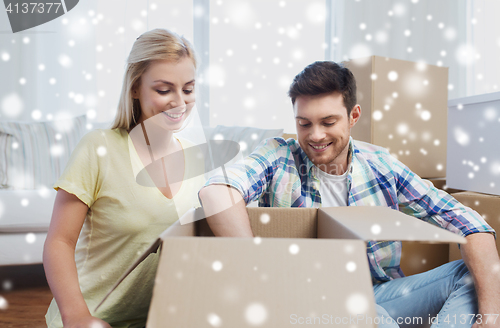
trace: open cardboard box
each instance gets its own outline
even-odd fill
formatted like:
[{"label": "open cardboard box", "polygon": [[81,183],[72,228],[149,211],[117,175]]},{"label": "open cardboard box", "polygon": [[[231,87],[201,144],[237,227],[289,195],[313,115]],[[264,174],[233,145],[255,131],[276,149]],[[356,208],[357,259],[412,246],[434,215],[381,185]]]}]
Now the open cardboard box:
[{"label": "open cardboard box", "polygon": [[122,277],[126,277],[142,260],[161,246],[161,255],[146,327],[288,327],[292,324],[310,323],[321,324],[353,324],[359,327],[375,327],[377,323],[374,298],[365,242],[369,240],[409,240],[436,243],[465,243],[465,239],[450,232],[386,207],[337,207],[333,208],[247,208],[255,238],[211,238],[212,233],[203,217],[202,209],[191,210],[176,223],[166,230]]}]

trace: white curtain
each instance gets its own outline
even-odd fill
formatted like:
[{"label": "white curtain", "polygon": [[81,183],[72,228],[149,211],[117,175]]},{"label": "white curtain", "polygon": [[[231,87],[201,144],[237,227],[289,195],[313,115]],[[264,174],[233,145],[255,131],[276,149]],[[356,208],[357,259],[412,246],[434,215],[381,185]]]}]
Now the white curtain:
[{"label": "white curtain", "polygon": [[200,83],[204,80],[207,91],[197,102],[205,123],[210,110],[211,125],[234,124],[256,126],[265,128],[284,127],[287,132],[294,132],[293,118],[290,114],[291,107],[286,93],[289,82],[304,66],[316,60],[329,59],[339,61],[349,58],[373,54],[449,67],[449,99],[500,90],[500,21],[496,16],[500,9],[500,1],[470,0],[379,0],[375,1],[361,0],[270,1],[210,0],[205,12],[196,6],[198,2],[178,0],[105,0],[81,0],[74,9],[55,20],[23,32],[12,34],[6,12],[0,10],[0,120],[40,120],[89,113],[89,122],[108,121],[114,116],[122,81],[126,57],[135,38],[148,29],[163,27],[172,29],[194,41],[193,19],[207,19],[196,28],[198,53],[206,64],[199,73]]},{"label": "white curtain", "polygon": [[286,132],[295,133],[295,126],[291,102],[286,93],[294,76],[307,65],[318,60],[324,60],[325,23],[328,17],[324,0],[298,1],[280,0],[275,1],[261,0],[234,0],[228,1],[210,0],[209,36],[209,68],[206,81],[210,87],[210,124],[249,126],[261,128],[284,128]]},{"label": "white curtain", "polygon": [[12,34],[6,12],[0,10],[0,24],[2,32],[0,36],[0,68],[1,72],[0,85],[0,119],[29,120],[33,118],[40,119],[48,119],[62,115],[75,115],[84,113],[89,109],[95,108],[96,99],[95,78],[95,28],[92,22],[93,17],[88,13],[93,8],[95,12],[96,0],[89,0],[80,2],[72,11],[52,21],[25,31]]},{"label": "white curtain", "polygon": [[468,82],[467,95],[474,95],[500,91],[500,21],[498,17],[500,13],[500,1],[494,1],[476,0],[471,2],[471,9],[466,21],[471,22],[469,24],[472,43],[476,52],[479,55],[474,64],[470,65]]},{"label": "white curtain", "polygon": [[89,122],[101,122],[111,120],[115,114],[122,83],[126,58],[135,39],[146,30],[158,27],[168,28],[186,36],[189,40],[193,39],[193,7],[191,1],[173,0],[149,1],[145,0],[109,1],[85,0],[78,3],[76,7],[62,16],[52,21],[31,29],[13,34],[5,11],[0,11],[0,120],[20,120],[24,121],[57,119],[58,116],[73,116],[87,113]]},{"label": "white curtain", "polygon": [[481,93],[498,91],[499,82],[500,42],[500,25],[497,16],[500,9],[500,2],[494,1],[441,0],[409,0],[405,1],[385,0],[370,1],[364,0],[328,0],[331,11],[332,22],[329,28],[330,37],[327,58],[338,61],[364,56],[375,55],[411,61],[423,61],[429,64],[449,67],[449,99]]}]

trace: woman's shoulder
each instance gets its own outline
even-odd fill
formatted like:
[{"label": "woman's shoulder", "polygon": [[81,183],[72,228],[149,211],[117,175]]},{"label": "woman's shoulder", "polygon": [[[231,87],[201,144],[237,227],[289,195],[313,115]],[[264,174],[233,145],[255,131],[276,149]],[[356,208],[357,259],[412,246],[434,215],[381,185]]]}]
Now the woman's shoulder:
[{"label": "woman's shoulder", "polygon": [[117,141],[127,139],[128,135],[125,129],[118,128],[116,129],[97,129],[90,131],[83,136],[81,142],[92,144],[99,144],[105,141]]}]

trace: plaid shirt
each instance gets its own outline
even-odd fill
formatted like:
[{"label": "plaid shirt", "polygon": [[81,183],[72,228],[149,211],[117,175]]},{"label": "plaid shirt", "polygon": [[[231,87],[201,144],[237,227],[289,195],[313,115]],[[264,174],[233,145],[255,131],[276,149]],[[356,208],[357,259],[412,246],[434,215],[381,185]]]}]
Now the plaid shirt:
[{"label": "plaid shirt", "polygon": [[[349,155],[350,169],[347,180],[349,206],[386,206],[448,230],[463,236],[478,232],[495,232],[478,213],[462,205],[446,192],[436,189],[429,181],[421,179],[402,163],[388,153],[386,149],[359,141],[354,141],[351,137]],[[208,180],[207,184],[228,184],[239,190],[247,204],[258,199],[260,207],[321,207],[320,182],[316,173],[319,169],[312,163],[296,141],[292,139],[273,138],[267,140],[251,154],[242,160],[226,168],[227,178],[219,173]],[[373,282],[377,283],[405,276],[400,267],[401,250],[402,246],[400,241],[370,241],[367,245],[367,254]]]}]

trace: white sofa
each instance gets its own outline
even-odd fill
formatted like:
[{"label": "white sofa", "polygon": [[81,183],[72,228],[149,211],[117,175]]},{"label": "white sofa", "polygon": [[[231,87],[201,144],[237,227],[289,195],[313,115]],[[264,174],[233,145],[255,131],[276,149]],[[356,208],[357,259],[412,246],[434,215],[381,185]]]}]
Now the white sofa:
[{"label": "white sofa", "polygon": [[[38,264],[42,262],[42,251],[49,225],[56,193],[51,187],[53,183],[62,172],[71,152],[81,137],[91,128],[96,128],[87,125],[83,117],[77,117],[72,124],[72,130],[61,133],[53,129],[54,122],[23,123],[0,121],[0,153],[6,154],[5,158],[0,159],[0,182],[4,188],[0,190],[0,266],[11,265]],[[200,134],[200,129],[186,129],[178,134],[199,144],[201,138],[230,140],[239,142],[241,146],[239,157],[247,155],[263,140],[267,138],[282,135],[283,129],[268,130],[245,127],[236,127],[218,126],[214,128],[207,128]],[[12,168],[22,167],[21,173],[12,174]],[[57,147],[63,144],[63,154]],[[23,155],[14,151],[23,149]],[[104,123],[96,127],[110,125]],[[34,177],[30,176],[31,172],[35,172]],[[9,148],[14,145],[16,149]]]},{"label": "white sofa", "polygon": [[49,225],[54,201],[56,193],[54,189],[47,189],[43,190],[0,190],[0,200],[2,209],[0,209],[0,265],[12,265],[41,263],[43,244],[45,240]]},{"label": "white sofa", "polygon": [[43,245],[50,220],[56,192],[50,188],[62,171],[68,160],[71,152],[81,138],[91,127],[87,125],[86,117],[82,115],[66,119],[44,122],[36,122],[0,121],[0,188],[0,265],[8,265],[41,263]]}]

